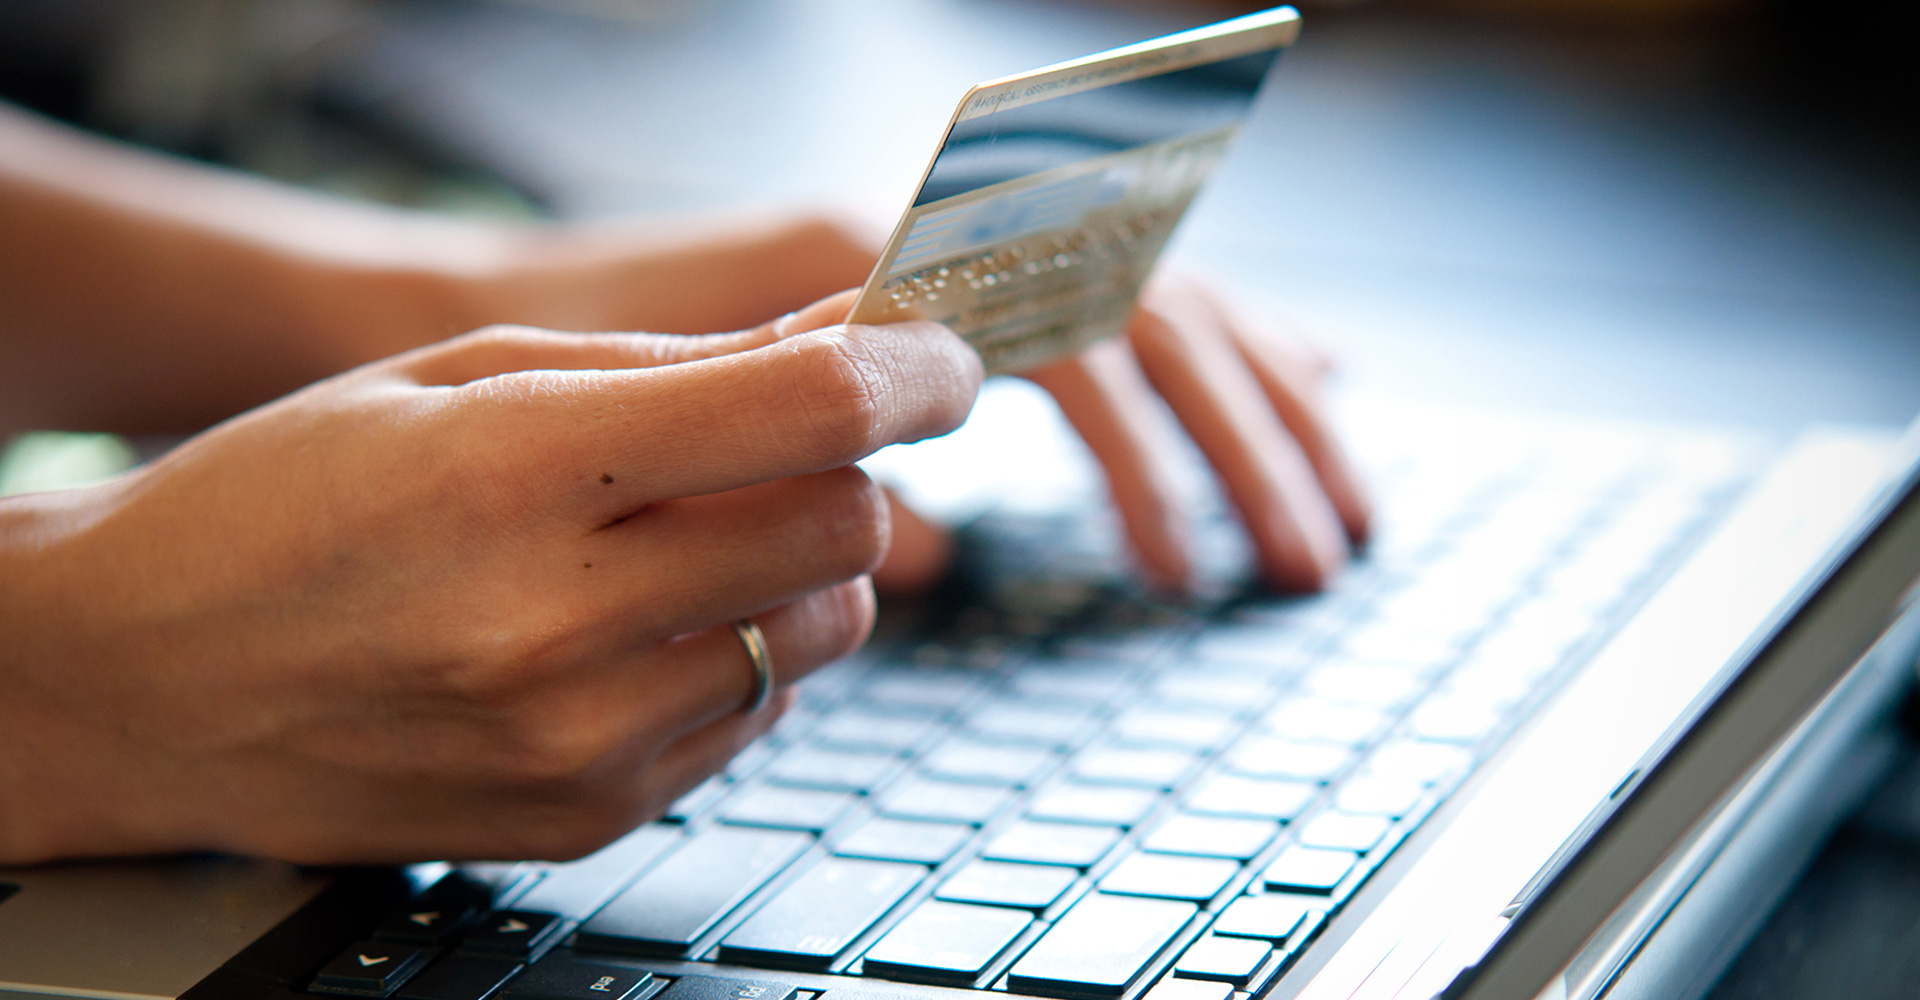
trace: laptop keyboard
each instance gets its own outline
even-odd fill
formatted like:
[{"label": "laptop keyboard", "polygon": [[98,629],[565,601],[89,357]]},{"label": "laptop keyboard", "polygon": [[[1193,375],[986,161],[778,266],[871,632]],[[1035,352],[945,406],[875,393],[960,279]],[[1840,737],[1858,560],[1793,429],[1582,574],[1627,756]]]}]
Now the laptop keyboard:
[{"label": "laptop keyboard", "polygon": [[1188,605],[1157,604],[1129,583],[1110,521],[1087,511],[990,514],[965,533],[962,582],[914,620],[892,623],[864,652],[801,683],[799,703],[772,731],[656,821],[576,863],[467,866],[450,878],[485,883],[494,908],[427,974],[368,985],[364,953],[314,983],[315,991],[426,1000],[483,1000],[435,983],[493,976],[510,1000],[648,1000],[651,992],[752,988],[733,1000],[771,1000],[822,987],[814,972],[877,980],[1072,998],[1128,998],[1152,986],[1159,1000],[1220,1000],[1269,986],[1378,867],[1517,726],[1727,497],[1741,466],[1724,447],[1651,436],[1595,437],[1583,446],[1389,450],[1372,471],[1378,494],[1407,501],[1384,512],[1382,536],[1325,595],[1277,598],[1246,585],[1245,541],[1220,511],[1203,525],[1212,596]]}]

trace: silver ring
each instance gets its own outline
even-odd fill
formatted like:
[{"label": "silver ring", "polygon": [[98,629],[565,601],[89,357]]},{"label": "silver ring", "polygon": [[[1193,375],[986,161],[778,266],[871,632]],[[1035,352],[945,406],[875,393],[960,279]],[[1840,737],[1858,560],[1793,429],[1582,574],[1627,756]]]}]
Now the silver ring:
[{"label": "silver ring", "polygon": [[749,655],[754,670],[756,690],[744,711],[751,713],[761,710],[769,702],[774,684],[774,675],[769,650],[763,633],[757,624],[750,619],[742,619],[733,623],[733,627]]}]

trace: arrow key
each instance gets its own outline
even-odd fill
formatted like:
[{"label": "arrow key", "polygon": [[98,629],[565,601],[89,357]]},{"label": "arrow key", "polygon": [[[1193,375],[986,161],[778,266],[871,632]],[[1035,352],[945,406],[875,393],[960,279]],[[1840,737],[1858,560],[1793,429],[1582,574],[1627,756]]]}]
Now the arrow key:
[{"label": "arrow key", "polygon": [[520,910],[504,910],[488,916],[462,942],[461,949],[474,953],[526,960],[561,930],[563,920],[555,913]]},{"label": "arrow key", "polygon": [[430,956],[430,951],[403,943],[372,941],[363,941],[351,946],[320,970],[311,988],[313,992],[368,997],[386,997],[422,967]]},{"label": "arrow key", "polygon": [[439,945],[470,921],[475,912],[474,906],[448,900],[442,904],[421,900],[413,907],[391,916],[377,927],[372,934],[375,939],[431,946]]}]

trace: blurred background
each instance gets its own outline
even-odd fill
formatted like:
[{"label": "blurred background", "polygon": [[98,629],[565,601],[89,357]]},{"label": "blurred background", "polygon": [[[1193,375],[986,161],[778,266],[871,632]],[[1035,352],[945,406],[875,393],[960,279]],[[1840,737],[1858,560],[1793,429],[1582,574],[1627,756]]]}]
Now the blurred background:
[{"label": "blurred background", "polygon": [[[1303,40],[1282,59],[1234,154],[1184,225],[1173,257],[1296,321],[1337,352],[1353,393],[1728,425],[1782,436],[1812,421],[1902,425],[1920,409],[1920,76],[1914,7],[1888,0],[1366,0],[1306,2]],[[886,224],[906,201],[958,95],[971,83],[1251,10],[1231,3],[1024,0],[0,0],[0,97],[138,143],[346,195],[442,211],[520,218],[645,219],[800,203],[848,208]],[[1718,996],[1906,996],[1920,979],[1920,858],[1907,805],[1920,797],[1912,772],[1840,836],[1719,987]]]},{"label": "blurred background", "polygon": [[[1817,419],[1904,424],[1920,407],[1920,63],[1909,50],[1917,15],[1894,0],[1358,0],[1306,4],[1304,41],[1283,59],[1237,151],[1185,225],[1175,255],[1304,322],[1338,350],[1356,387],[1406,395],[1736,423],[1785,432]],[[971,83],[1246,11],[1234,3],[1035,0],[138,0],[0,0],[0,95],[113,135],[354,196],[462,212],[579,218],[675,214],[800,202],[850,206],[887,223],[905,202],[958,94]]]}]

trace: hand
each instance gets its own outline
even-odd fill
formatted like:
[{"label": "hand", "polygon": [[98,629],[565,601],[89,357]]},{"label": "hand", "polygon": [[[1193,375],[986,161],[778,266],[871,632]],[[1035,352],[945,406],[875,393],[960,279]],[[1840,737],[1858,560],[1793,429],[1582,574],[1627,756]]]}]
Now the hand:
[{"label": "hand", "polygon": [[1184,516],[1163,462],[1167,432],[1152,396],[1163,398],[1215,470],[1254,543],[1263,577],[1274,587],[1292,591],[1319,590],[1346,561],[1350,543],[1365,541],[1370,513],[1368,501],[1327,420],[1319,386],[1326,360],[1237,314],[1215,293],[1188,278],[1150,282],[1124,340],[1102,342],[1080,355],[1028,373],[1030,378],[1051,393],[1105,469],[1111,491],[1143,570],[1156,583],[1169,590],[1184,590],[1192,575]]},{"label": "hand", "polygon": [[981,378],[977,356],[939,326],[825,327],[850,305],[844,297],[745,333],[704,337],[558,334],[524,329],[488,329],[345,373],[208,431],[151,466],[98,488],[0,502],[0,825],[0,864],[68,856],[217,849],[316,863],[580,855],[655,815],[771,724],[781,709],[741,713],[753,689],[749,660],[728,623],[751,615],[765,632],[782,686],[856,647],[874,613],[867,576],[888,546],[886,503],[850,463],[884,444],[946,432],[962,420]]},{"label": "hand", "polygon": [[849,216],[801,212],[786,216],[731,219],[715,218],[642,228],[629,225],[553,225],[506,231],[489,266],[467,273],[456,295],[469,326],[508,322],[571,330],[688,333],[742,329],[845,289],[865,283],[886,237]]}]

